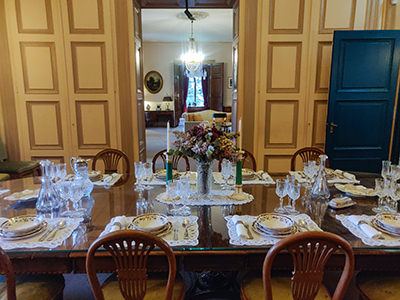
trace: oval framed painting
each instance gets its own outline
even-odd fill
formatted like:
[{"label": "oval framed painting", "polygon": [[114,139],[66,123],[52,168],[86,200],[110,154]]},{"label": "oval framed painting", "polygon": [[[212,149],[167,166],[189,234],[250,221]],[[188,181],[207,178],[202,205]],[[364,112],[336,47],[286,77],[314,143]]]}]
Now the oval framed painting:
[{"label": "oval framed painting", "polygon": [[150,71],[145,75],[144,84],[146,88],[150,93],[155,94],[159,92],[162,88],[163,84],[163,79],[160,73],[156,71]]}]

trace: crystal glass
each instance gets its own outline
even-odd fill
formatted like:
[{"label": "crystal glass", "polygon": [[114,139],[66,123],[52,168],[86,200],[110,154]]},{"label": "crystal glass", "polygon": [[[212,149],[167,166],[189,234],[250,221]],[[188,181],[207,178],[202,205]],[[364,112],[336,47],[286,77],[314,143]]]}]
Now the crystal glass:
[{"label": "crystal glass", "polygon": [[144,167],[142,162],[134,162],[135,175],[136,179],[136,183],[137,185],[136,190],[141,191],[144,189],[142,184],[142,180],[145,173]]},{"label": "crystal glass", "polygon": [[61,179],[55,183],[55,188],[57,193],[59,197],[63,202],[66,208],[66,211],[61,214],[63,215],[68,215],[69,213],[69,186],[71,183],[71,181],[67,179]]},{"label": "crystal glass", "polygon": [[226,182],[222,185],[222,189],[225,190],[229,189],[231,188],[228,183],[229,178],[233,175],[233,171],[232,164],[229,160],[225,159],[223,159],[221,166],[221,171],[223,178],[225,181]]},{"label": "crystal glass", "polygon": [[310,186],[312,183],[314,178],[318,172],[318,166],[316,163],[316,161],[310,160],[311,161],[304,162],[304,167],[303,171],[307,178],[307,182]]},{"label": "crystal glass", "polygon": [[66,163],[61,163],[56,165],[55,164],[56,170],[56,181],[64,179],[67,175]]},{"label": "crystal glass", "polygon": [[311,197],[314,199],[320,199],[325,201],[329,201],[330,194],[327,181],[325,167],[326,163],[327,155],[321,155],[319,156],[320,160],[320,163],[317,177],[316,177],[311,190]]},{"label": "crystal glass", "polygon": [[153,175],[153,163],[151,162],[146,162],[144,163],[143,164],[143,171],[144,175],[143,175],[145,183],[146,183],[144,187],[146,190],[150,190],[154,188],[153,187],[147,184],[150,182]]},{"label": "crystal glass", "polygon": [[48,160],[44,160],[40,162],[42,169],[42,175],[41,182],[42,182],[37,201],[36,202],[36,208],[38,213],[51,213],[56,210],[60,208],[61,204],[57,196],[57,193],[54,187],[54,183],[53,183],[52,179],[54,175],[53,169],[54,165]]},{"label": "crystal glass", "polygon": [[275,190],[277,195],[280,199],[280,205],[279,207],[274,209],[275,212],[280,213],[285,213],[286,211],[284,207],[283,208],[283,203],[284,199],[283,199],[287,194],[286,186],[285,185],[285,181],[281,179],[277,179],[276,182],[276,190]]},{"label": "crystal glass", "polygon": [[290,208],[289,206],[288,212],[292,214],[295,214],[300,213],[296,210],[295,205],[296,200],[300,197],[300,189],[301,185],[299,183],[295,183],[290,185],[288,190],[287,193],[291,201],[290,204]]},{"label": "crystal glass", "polygon": [[392,170],[391,169],[391,161],[385,160],[383,160],[382,163],[382,167],[381,174],[384,179],[389,180],[391,179]]},{"label": "crystal glass", "polygon": [[378,202],[377,207],[372,208],[373,211],[377,213],[383,212],[384,210],[383,205],[383,201],[385,192],[384,185],[385,181],[383,180],[385,179],[377,178],[375,180],[375,193],[378,197]]},{"label": "crystal glass", "polygon": [[84,188],[82,184],[81,180],[77,179],[74,178],[71,182],[69,186],[69,195],[70,199],[72,202],[74,210],[75,211],[71,212],[70,216],[75,217],[83,217],[85,210],[79,206],[79,203],[84,195],[85,195]]},{"label": "crystal glass", "polygon": [[175,205],[175,202],[178,195],[178,185],[176,181],[168,181],[168,183],[166,187],[167,194],[170,198],[171,200],[172,207],[173,208],[169,209],[169,214],[172,215],[176,215],[178,212],[178,210]]},{"label": "crystal glass", "polygon": [[[185,202],[189,199],[191,187],[189,180],[189,175],[184,175],[186,176],[180,176],[180,178],[178,182],[177,183],[177,193],[184,203]],[[191,214],[191,210],[189,206],[183,205],[179,210],[179,215],[184,215],[186,216]]]},{"label": "crystal glass", "polygon": [[391,165],[391,173],[394,181],[398,181],[400,178],[400,165]]},{"label": "crystal glass", "polygon": [[387,209],[392,213],[397,213],[398,209],[398,200],[400,200],[400,187],[397,183],[396,181],[392,181],[391,184],[390,192],[389,196],[389,200],[387,204]]},{"label": "crystal glass", "polygon": [[90,197],[92,190],[93,192],[94,185],[92,181],[90,180],[88,172],[88,166],[86,161],[83,162],[79,164],[78,165],[77,163],[74,169],[74,181],[75,181],[80,184],[83,192],[83,196],[86,197]]}]

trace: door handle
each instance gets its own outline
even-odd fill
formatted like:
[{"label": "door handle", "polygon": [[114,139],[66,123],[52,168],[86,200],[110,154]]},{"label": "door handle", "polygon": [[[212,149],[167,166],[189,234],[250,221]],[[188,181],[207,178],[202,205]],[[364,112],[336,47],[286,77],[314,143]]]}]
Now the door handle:
[{"label": "door handle", "polygon": [[335,126],[336,127],[338,127],[338,125],[332,122],[330,122],[329,127],[329,131],[332,135],[334,131]]}]

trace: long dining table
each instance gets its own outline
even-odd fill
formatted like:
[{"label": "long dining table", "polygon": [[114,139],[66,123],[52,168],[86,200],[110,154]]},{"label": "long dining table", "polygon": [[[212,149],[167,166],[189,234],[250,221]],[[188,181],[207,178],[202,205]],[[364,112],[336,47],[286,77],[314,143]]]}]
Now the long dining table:
[{"label": "long dining table", "polygon": [[[124,185],[109,188],[95,187],[92,193],[92,201],[85,204],[91,215],[87,223],[82,223],[61,246],[51,249],[46,248],[16,249],[7,250],[17,273],[85,273],[85,262],[87,251],[113,217],[122,215],[129,216],[136,216],[139,208],[144,202],[148,211],[167,214],[169,206],[155,200],[156,196],[165,190],[165,186],[156,186],[152,189],[139,194],[134,188],[134,181],[131,177]],[[178,270],[197,271],[213,270],[218,271],[260,270],[266,253],[271,246],[236,246],[230,244],[225,216],[234,214],[243,215],[258,215],[264,212],[272,212],[279,204],[279,198],[275,195],[275,185],[245,185],[243,190],[255,196],[253,201],[244,205],[204,206],[191,206],[191,213],[198,217],[199,235],[198,245],[173,247],[177,260]],[[372,207],[376,206],[377,201],[376,197],[353,198],[357,204],[349,208],[336,210],[328,208],[323,216],[311,215],[324,231],[335,233],[348,241],[355,251],[355,270],[400,270],[400,247],[368,246],[350,232],[334,217],[338,214],[362,214],[373,215]],[[36,213],[35,201],[18,202],[4,200],[3,194],[0,201],[0,216],[8,218],[16,216]],[[10,193],[40,187],[40,178],[28,178],[5,181],[0,184],[0,189],[10,189]],[[160,251],[154,250],[149,261],[149,269],[156,271],[163,271],[167,269],[166,259]],[[111,257],[104,251],[98,251],[98,272],[110,272],[115,269]],[[283,254],[277,257],[278,262],[274,266],[280,269],[288,269],[292,266],[289,254]],[[339,253],[329,260],[326,268],[339,269],[343,264],[344,256]],[[373,175],[362,174],[357,177],[366,187],[373,187]],[[295,205],[299,211],[307,212],[306,204],[308,200],[301,196]],[[331,186],[331,196],[338,192]],[[216,184],[213,188],[220,188]]]}]

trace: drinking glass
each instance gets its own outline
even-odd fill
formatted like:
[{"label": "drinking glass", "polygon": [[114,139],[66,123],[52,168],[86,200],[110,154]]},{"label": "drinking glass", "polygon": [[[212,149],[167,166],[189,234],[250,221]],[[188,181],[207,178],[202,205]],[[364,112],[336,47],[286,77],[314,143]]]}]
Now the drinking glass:
[{"label": "drinking glass", "polygon": [[144,175],[144,170],[143,163],[141,162],[134,162],[135,174],[137,187],[136,190],[139,191],[143,191],[142,179]]},{"label": "drinking glass", "polygon": [[385,160],[383,160],[382,163],[382,167],[381,174],[384,179],[389,180],[391,179],[391,161]]},{"label": "drinking glass", "polygon": [[391,173],[393,177],[393,179],[396,183],[400,178],[400,165],[391,165]]},{"label": "drinking glass", "polygon": [[70,214],[69,205],[69,186],[71,181],[69,180],[61,179],[63,180],[60,180],[55,183],[55,187],[58,197],[63,201],[65,206],[66,206],[66,211],[61,214],[62,216],[66,216]]},{"label": "drinking glass", "polygon": [[378,197],[378,200],[377,207],[372,208],[373,211],[377,213],[383,212],[384,211],[383,206],[383,202],[385,191],[385,180],[380,178],[376,178],[375,181],[375,193]]},{"label": "drinking glass", "polygon": [[143,171],[144,175],[144,180],[146,184],[144,187],[146,190],[150,190],[154,188],[148,184],[151,179],[153,175],[153,163],[151,162],[146,162],[142,164],[144,169]]},{"label": "drinking glass", "polygon": [[175,202],[178,195],[178,188],[177,183],[178,182],[170,180],[172,181],[168,181],[168,183],[166,187],[167,193],[167,194],[170,198],[171,199],[172,209],[169,210],[169,214],[174,215],[175,215],[179,212],[178,211],[175,206]]},{"label": "drinking glass", "polygon": [[298,183],[295,183],[290,185],[288,191],[288,195],[291,201],[288,211],[288,212],[292,214],[295,214],[300,213],[296,210],[295,206],[295,203],[298,198],[299,198],[300,194],[300,186],[302,186]]},{"label": "drinking glass", "polygon": [[304,163],[304,171],[303,171],[307,178],[307,184],[311,185],[316,174],[317,174],[318,170],[317,166],[316,161],[311,160]]},{"label": "drinking glass", "polygon": [[58,188],[59,194],[61,198],[72,201],[74,211],[69,210],[65,211],[63,215],[74,218],[79,217],[83,217],[86,209],[79,207],[79,203],[84,195],[84,191],[81,180],[71,179],[73,180],[63,180],[59,181]]},{"label": "drinking glass", "polygon": [[56,170],[56,181],[64,179],[67,175],[66,163],[60,163],[55,166]]},{"label": "drinking glass", "polygon": [[[184,203],[189,199],[191,186],[190,185],[189,179],[189,175],[183,175],[185,176],[180,176],[180,178],[177,184],[177,193]],[[183,215],[186,216],[191,214],[191,209],[187,205],[183,205],[179,210],[179,215]]]},{"label": "drinking glass", "polygon": [[390,195],[389,193],[390,198],[388,201],[387,209],[392,213],[397,213],[398,209],[398,200],[400,200],[400,187],[395,180],[391,182]]},{"label": "drinking glass", "polygon": [[283,199],[287,194],[286,186],[285,185],[285,181],[281,179],[277,179],[276,182],[276,193],[278,197],[279,195],[280,201],[280,205],[279,207],[274,209],[275,212],[280,213],[285,213],[286,211],[284,207],[283,208],[283,203],[284,199]]},{"label": "drinking glass", "polygon": [[223,159],[221,166],[221,172],[225,182],[222,186],[222,189],[225,190],[230,189],[230,187],[228,183],[229,178],[233,175],[232,163],[228,160],[227,159]]}]

